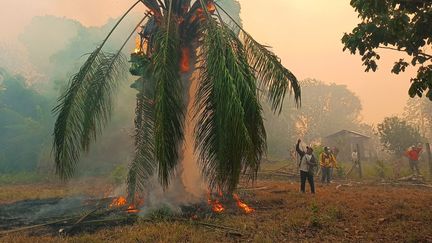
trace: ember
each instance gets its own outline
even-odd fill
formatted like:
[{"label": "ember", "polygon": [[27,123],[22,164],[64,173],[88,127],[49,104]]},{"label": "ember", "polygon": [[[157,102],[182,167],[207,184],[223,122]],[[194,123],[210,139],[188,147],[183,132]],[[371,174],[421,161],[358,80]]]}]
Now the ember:
[{"label": "ember", "polygon": [[181,72],[185,73],[189,71],[190,69],[190,49],[188,48],[182,48],[181,51],[181,55],[180,68]]}]

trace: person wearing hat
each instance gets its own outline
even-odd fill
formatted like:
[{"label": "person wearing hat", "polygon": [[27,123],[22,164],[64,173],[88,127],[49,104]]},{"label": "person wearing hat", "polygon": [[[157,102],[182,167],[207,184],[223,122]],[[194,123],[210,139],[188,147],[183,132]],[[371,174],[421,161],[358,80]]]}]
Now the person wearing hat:
[{"label": "person wearing hat", "polygon": [[300,157],[299,167],[300,173],[300,178],[301,186],[300,188],[302,193],[305,193],[305,188],[306,180],[307,180],[310,186],[311,192],[313,194],[315,193],[314,174],[315,168],[318,164],[314,155],[313,154],[313,149],[310,145],[306,147],[306,152],[300,149],[300,146],[301,140],[299,139],[296,145],[296,150]]},{"label": "person wearing hat", "polygon": [[329,183],[331,182],[332,172],[332,168],[336,168],[337,164],[336,160],[329,147],[324,147],[324,152],[321,153],[319,161],[320,163],[322,175],[321,180],[322,183]]},{"label": "person wearing hat", "polygon": [[413,145],[411,146],[405,154],[406,157],[408,157],[410,167],[414,175],[417,176],[421,175],[418,164],[419,163],[419,159],[423,148],[421,143],[420,142],[417,146]]}]

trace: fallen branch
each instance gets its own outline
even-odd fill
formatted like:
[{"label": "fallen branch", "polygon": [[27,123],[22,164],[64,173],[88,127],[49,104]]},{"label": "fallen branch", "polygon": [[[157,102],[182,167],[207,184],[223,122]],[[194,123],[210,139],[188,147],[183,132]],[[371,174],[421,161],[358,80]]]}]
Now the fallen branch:
[{"label": "fallen branch", "polygon": [[23,227],[15,229],[3,231],[0,232],[0,236],[1,235],[18,232],[28,230],[42,227],[56,224],[69,221],[70,220],[76,219],[78,217],[70,217],[72,218],[68,218],[55,221],[52,222],[35,225]]},{"label": "fallen branch", "polygon": [[272,188],[265,186],[263,187],[259,187],[243,188],[238,188],[237,190],[245,191],[249,191],[262,190],[267,190]]},{"label": "fallen branch", "polygon": [[236,229],[225,226],[218,225],[209,223],[197,221],[193,221],[186,219],[179,218],[175,218],[174,220],[191,223],[191,224],[200,225],[208,227],[222,230],[227,231],[227,233],[239,236],[243,236],[243,234]]}]

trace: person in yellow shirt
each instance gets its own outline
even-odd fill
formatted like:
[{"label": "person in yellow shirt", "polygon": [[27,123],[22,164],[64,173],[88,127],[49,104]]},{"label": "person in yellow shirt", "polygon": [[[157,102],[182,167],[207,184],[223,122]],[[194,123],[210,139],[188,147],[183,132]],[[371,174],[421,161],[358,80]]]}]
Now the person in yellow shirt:
[{"label": "person in yellow shirt", "polygon": [[332,170],[337,167],[337,162],[329,147],[325,147],[323,152],[321,153],[319,161],[320,163],[322,175],[321,180],[322,183],[330,183],[332,178]]}]

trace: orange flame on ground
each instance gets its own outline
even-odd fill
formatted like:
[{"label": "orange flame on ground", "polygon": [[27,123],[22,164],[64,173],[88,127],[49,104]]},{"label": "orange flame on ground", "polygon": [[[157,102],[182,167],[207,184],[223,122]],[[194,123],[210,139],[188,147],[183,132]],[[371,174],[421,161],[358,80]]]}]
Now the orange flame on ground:
[{"label": "orange flame on ground", "polygon": [[243,210],[246,214],[249,214],[255,211],[253,208],[249,207],[246,203],[242,202],[238,195],[237,194],[233,194],[233,198],[236,200],[237,204],[237,206]]},{"label": "orange flame on ground", "polygon": [[181,53],[180,68],[181,72],[185,73],[189,71],[190,69],[190,49],[188,48],[181,48]]},{"label": "orange flame on ground", "polygon": [[127,208],[127,212],[130,213],[138,213],[139,211],[140,210],[136,208],[134,204],[132,204]]},{"label": "orange flame on ground", "polygon": [[212,207],[212,211],[216,213],[221,213],[225,210],[224,206],[220,203],[218,199],[212,199],[211,197],[211,193],[209,190],[208,195],[208,204]]},{"label": "orange flame on ground", "polygon": [[[123,207],[127,205],[127,201],[125,197],[121,196],[120,197],[113,199],[112,203],[108,206],[111,208],[114,208]],[[145,202],[143,201],[145,200],[141,199],[136,203],[138,204],[132,203],[127,207],[126,211],[129,213],[137,213],[140,211],[137,207],[136,205],[138,205],[138,207],[143,206],[141,205]]]},{"label": "orange flame on ground", "polygon": [[110,207],[119,207],[124,206],[128,203],[127,202],[126,198],[121,196],[122,197],[120,197],[113,199],[112,204],[111,202]]}]

